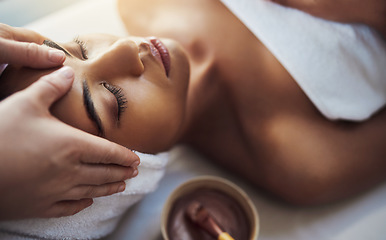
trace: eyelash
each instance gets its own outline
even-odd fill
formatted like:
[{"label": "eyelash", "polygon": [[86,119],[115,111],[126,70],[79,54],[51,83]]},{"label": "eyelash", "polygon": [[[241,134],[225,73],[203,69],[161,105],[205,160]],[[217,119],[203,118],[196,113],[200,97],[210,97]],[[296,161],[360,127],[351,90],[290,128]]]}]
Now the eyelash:
[{"label": "eyelash", "polygon": [[74,41],[76,43],[80,46],[81,54],[82,52],[82,56],[86,61],[88,58],[88,53],[85,42],[79,39],[80,38],[75,38]]},{"label": "eyelash", "polygon": [[121,115],[125,110],[127,107],[127,100],[124,95],[121,88],[118,87],[105,82],[103,82],[102,85],[115,96],[116,99],[118,104],[118,122],[119,120]]}]

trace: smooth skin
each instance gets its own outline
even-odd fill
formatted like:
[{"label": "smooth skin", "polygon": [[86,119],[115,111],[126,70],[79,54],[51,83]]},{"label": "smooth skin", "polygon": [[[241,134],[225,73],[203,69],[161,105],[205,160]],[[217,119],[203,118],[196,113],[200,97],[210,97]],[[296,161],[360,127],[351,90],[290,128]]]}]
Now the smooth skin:
[{"label": "smooth skin", "polygon": [[[174,139],[176,143],[188,144],[201,152],[220,165],[249,180],[257,186],[270,192],[291,203],[306,205],[326,203],[346,198],[370,188],[385,179],[386,164],[384,160],[386,153],[382,144],[386,137],[386,132],[382,131],[386,119],[386,112],[382,110],[367,122],[357,123],[341,121],[330,122],[320,114],[289,74],[259,40],[230,12],[218,1],[196,0],[167,0],[161,1],[143,0],[139,1],[120,0],[119,5],[120,13],[124,23],[131,34],[144,37],[151,36],[174,39],[185,49],[191,69],[184,123]],[[134,99],[140,95],[140,88],[132,92]],[[155,142],[161,139],[153,138]]]},{"label": "smooth skin", "polygon": [[342,121],[331,121],[322,116],[286,70],[268,50],[220,1],[194,0],[166,0],[161,2],[150,0],[118,0],[118,7],[122,20],[131,34],[140,36],[153,35],[175,39],[186,49],[191,66],[191,72],[187,106],[187,117],[183,132],[178,142],[190,145],[218,164],[250,181],[258,187],[271,193],[288,202],[300,205],[310,205],[323,204],[353,196],[385,180],[386,167],[384,143],[386,139],[386,112],[383,108],[369,120],[361,123]]},{"label": "smooth skin", "polygon": [[[91,135],[65,124],[51,115],[49,109],[54,102],[64,96],[71,88],[74,78],[74,72],[70,67],[65,67],[49,75],[42,77],[28,88],[13,95],[0,103],[0,150],[1,154],[0,163],[0,219],[5,220],[36,217],[57,217],[71,215],[91,205],[94,197],[109,195],[118,192],[123,191],[125,187],[124,180],[136,176],[139,157],[126,148],[101,138]],[[25,29],[15,28],[0,24],[0,64],[8,63],[40,68],[46,68],[61,65],[65,59],[63,52],[39,46],[44,38],[38,34]]]},{"label": "smooth skin", "polygon": [[[63,43],[57,43],[68,55],[63,65],[71,67],[75,72],[75,79],[70,90],[65,96],[53,104],[50,109],[54,117],[68,124],[91,134],[100,136],[130,149],[146,153],[155,153],[169,149],[179,136],[184,122],[187,90],[189,79],[189,64],[186,57],[179,44],[174,41],[163,39],[163,43],[167,48],[172,62],[168,76],[160,60],[153,56],[149,43],[146,38],[130,37],[120,37],[103,34],[90,34],[80,36],[74,41]],[[6,97],[25,88],[44,75],[53,71],[53,69],[39,70],[10,65],[3,74],[0,80],[0,97]],[[89,92],[89,99],[92,103],[95,113],[91,113],[89,104],[85,104],[85,92]]]}]

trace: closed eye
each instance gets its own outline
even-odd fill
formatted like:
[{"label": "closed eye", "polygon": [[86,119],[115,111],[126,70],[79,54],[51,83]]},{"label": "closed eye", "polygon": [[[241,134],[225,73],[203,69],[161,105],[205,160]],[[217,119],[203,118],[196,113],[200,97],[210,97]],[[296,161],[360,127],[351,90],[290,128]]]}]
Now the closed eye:
[{"label": "closed eye", "polygon": [[[67,56],[72,57],[76,56],[78,58],[82,60],[87,60],[88,58],[88,53],[85,42],[82,41],[77,38],[72,42],[74,43],[79,47],[75,48],[75,47],[66,48],[70,50],[68,51],[64,48],[55,42],[51,40],[47,40],[49,39],[43,41],[43,44],[49,47],[57,49],[63,51]],[[69,53],[71,52],[72,54]]]},{"label": "closed eye", "polygon": [[78,44],[80,49],[83,60],[87,60],[88,58],[88,51],[86,45],[86,43],[85,42],[81,40],[78,37],[73,40],[76,44]]},{"label": "closed eye", "polygon": [[113,94],[116,99],[118,106],[118,110],[117,117],[119,123],[119,121],[121,116],[127,107],[127,100],[124,94],[123,93],[122,88],[115,86],[106,82],[104,82],[102,83],[105,88]]}]

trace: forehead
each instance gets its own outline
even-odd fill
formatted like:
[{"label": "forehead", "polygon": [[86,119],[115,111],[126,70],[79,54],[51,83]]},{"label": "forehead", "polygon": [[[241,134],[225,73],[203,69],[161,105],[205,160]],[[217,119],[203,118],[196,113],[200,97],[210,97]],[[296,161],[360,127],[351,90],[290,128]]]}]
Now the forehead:
[{"label": "forehead", "polygon": [[78,39],[85,42],[85,43],[94,45],[103,44],[110,44],[124,37],[108,34],[98,33],[94,33],[92,34],[85,34],[79,35],[75,38]]},{"label": "forehead", "polygon": [[120,38],[119,36],[111,35],[112,34],[95,33],[89,33],[91,34],[86,34],[78,35],[78,39],[79,38],[92,41],[95,40],[116,40]]}]

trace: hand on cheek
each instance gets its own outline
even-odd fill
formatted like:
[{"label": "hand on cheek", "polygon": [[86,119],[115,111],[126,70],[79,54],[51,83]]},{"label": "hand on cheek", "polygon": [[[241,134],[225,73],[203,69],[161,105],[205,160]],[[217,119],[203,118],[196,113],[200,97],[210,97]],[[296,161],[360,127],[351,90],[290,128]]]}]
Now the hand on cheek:
[{"label": "hand on cheek", "polygon": [[71,87],[74,76],[73,70],[68,67],[64,67],[59,70],[42,78],[23,91],[17,92],[0,103],[0,134],[0,162],[1,166],[0,171],[0,219],[13,219],[35,217],[56,217],[74,214],[92,204],[92,198],[112,194],[124,190],[125,186],[123,181],[136,175],[136,170],[140,159],[128,149],[71,127],[59,121],[51,115],[49,109],[52,104],[66,93]]}]

